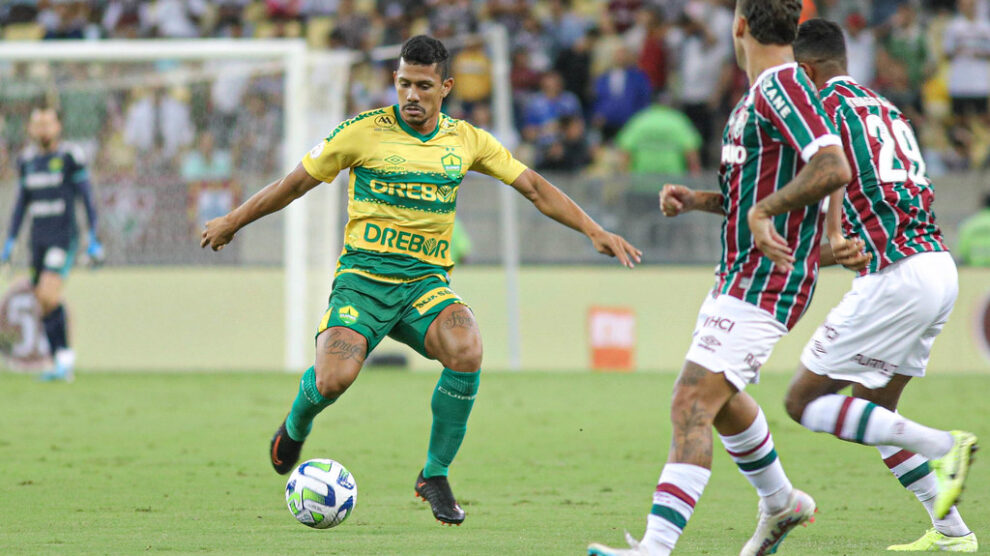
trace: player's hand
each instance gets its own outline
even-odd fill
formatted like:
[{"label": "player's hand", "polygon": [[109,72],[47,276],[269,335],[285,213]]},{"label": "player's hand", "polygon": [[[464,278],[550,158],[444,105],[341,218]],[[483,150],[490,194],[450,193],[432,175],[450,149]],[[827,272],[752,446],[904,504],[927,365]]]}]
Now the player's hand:
[{"label": "player's hand", "polygon": [[220,251],[232,240],[237,230],[228,217],[229,215],[210,220],[205,224],[201,239],[201,249],[210,246],[213,251]]},{"label": "player's hand", "polygon": [[793,270],[794,256],[784,237],[779,234],[774,226],[772,217],[757,205],[749,209],[747,217],[749,226],[755,242],[758,249],[776,265],[788,271]]},{"label": "player's hand", "polygon": [[674,184],[665,184],[660,193],[660,208],[664,215],[668,217],[674,217],[694,209],[695,203],[695,192],[686,186]]},{"label": "player's hand", "polygon": [[89,264],[92,266],[99,266],[103,264],[105,260],[105,252],[103,246],[94,232],[90,232],[87,250],[87,255],[89,259]]},{"label": "player's hand", "polygon": [[634,247],[626,240],[623,237],[600,228],[589,236],[594,246],[598,252],[607,255],[618,258],[621,264],[628,268],[633,268],[635,264],[641,262],[642,251]]},{"label": "player's hand", "polygon": [[0,252],[0,264],[6,264],[10,262],[11,257],[13,250],[15,246],[15,239],[8,239],[5,243],[3,249],[1,254]]},{"label": "player's hand", "polygon": [[861,238],[848,238],[840,236],[828,239],[836,262],[848,269],[858,272],[866,268],[872,259],[872,253],[864,253],[865,243]]}]

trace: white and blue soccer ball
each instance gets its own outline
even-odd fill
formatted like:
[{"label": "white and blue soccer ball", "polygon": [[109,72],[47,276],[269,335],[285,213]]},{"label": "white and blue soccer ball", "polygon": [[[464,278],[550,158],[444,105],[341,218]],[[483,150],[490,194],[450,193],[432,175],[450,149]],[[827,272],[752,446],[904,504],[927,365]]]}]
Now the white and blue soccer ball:
[{"label": "white and blue soccer ball", "polygon": [[356,502],[357,490],[355,479],[342,464],[330,459],[311,459],[301,464],[293,471],[288,480],[285,493],[288,509],[297,520],[307,526],[319,529],[331,528],[345,521],[352,511]]}]

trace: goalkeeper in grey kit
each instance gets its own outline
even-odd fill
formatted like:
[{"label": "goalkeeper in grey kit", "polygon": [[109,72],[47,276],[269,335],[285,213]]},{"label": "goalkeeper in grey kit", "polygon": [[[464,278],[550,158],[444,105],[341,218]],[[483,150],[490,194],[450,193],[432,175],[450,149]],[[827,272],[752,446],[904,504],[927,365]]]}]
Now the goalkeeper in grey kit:
[{"label": "goalkeeper in grey kit", "polygon": [[43,380],[72,380],[75,356],[68,344],[66,312],[62,302],[63,284],[74,261],[77,245],[77,227],[75,215],[75,200],[80,199],[84,204],[89,225],[87,255],[93,263],[101,263],[105,255],[96,234],[97,217],[87,170],[80,149],[60,141],[61,126],[57,112],[51,108],[36,108],[31,113],[28,132],[33,143],[24,150],[18,160],[19,185],[7,239],[0,254],[0,264],[9,262],[24,216],[30,217],[31,276],[35,294],[41,308],[42,321],[55,363],[54,368],[40,375]]}]

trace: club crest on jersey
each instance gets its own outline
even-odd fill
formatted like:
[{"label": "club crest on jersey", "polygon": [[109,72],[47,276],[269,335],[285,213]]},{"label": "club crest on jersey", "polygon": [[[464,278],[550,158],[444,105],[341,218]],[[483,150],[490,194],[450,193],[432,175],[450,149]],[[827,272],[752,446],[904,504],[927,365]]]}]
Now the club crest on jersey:
[{"label": "club crest on jersey", "polygon": [[348,325],[352,325],[358,320],[359,316],[359,312],[351,306],[347,305],[348,306],[341,307],[338,311],[338,317],[340,321]]},{"label": "club crest on jersey", "polygon": [[462,158],[452,153],[448,153],[441,158],[441,164],[448,177],[452,179],[457,179],[461,177]]},{"label": "club crest on jersey", "polygon": [[54,172],[58,172],[62,170],[64,165],[62,158],[58,157],[52,157],[48,163],[48,167],[49,171]]},{"label": "club crest on jersey", "polygon": [[744,129],[748,119],[748,110],[744,109],[738,109],[730,118],[728,124],[731,137],[738,140],[742,135]]}]

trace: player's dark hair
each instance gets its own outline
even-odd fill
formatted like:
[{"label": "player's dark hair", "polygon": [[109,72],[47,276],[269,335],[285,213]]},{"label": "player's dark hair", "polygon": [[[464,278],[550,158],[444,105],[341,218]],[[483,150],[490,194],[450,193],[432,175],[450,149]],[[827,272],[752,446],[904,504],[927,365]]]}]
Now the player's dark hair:
[{"label": "player's dark hair", "polygon": [[819,18],[815,18],[806,21],[800,25],[797,37],[793,44],[795,59],[799,62],[835,62],[845,66],[846,60],[846,50],[844,38],[841,28],[834,22]]},{"label": "player's dark hair", "polygon": [[410,64],[431,66],[436,64],[436,69],[443,81],[447,80],[450,74],[450,55],[441,41],[426,35],[416,35],[403,43],[400,54],[400,59]]},{"label": "player's dark hair", "polygon": [[792,44],[796,37],[802,8],[802,0],[737,0],[737,9],[739,14],[746,18],[750,33],[760,44],[768,44],[787,45]]}]

